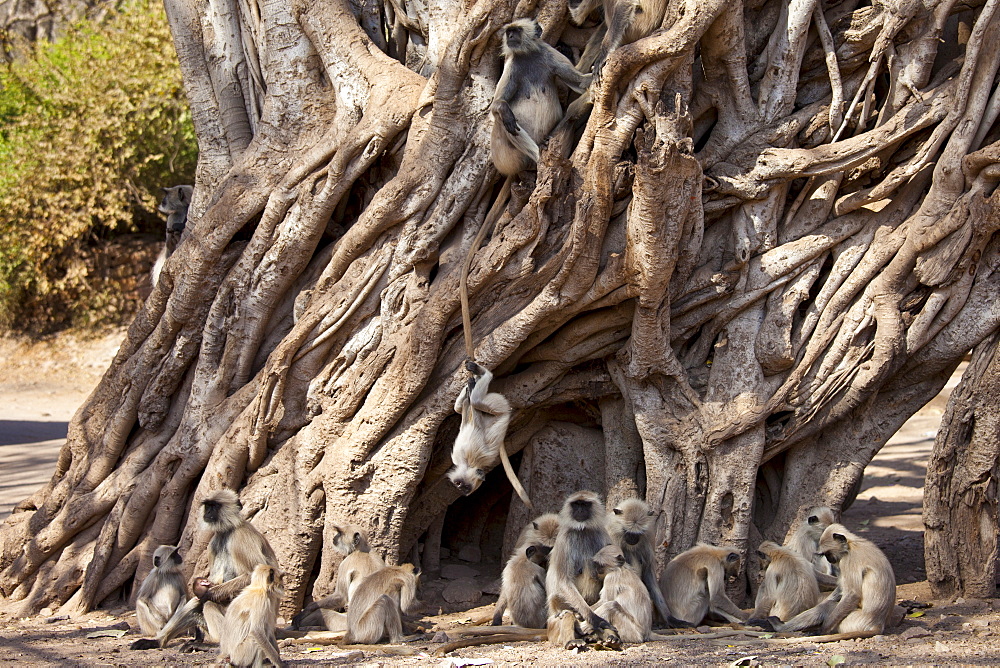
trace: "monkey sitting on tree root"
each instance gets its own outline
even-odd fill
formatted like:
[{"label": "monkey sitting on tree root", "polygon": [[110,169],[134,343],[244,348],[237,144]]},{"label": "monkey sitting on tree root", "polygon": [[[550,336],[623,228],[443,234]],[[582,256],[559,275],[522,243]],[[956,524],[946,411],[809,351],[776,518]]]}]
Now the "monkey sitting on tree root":
[{"label": "monkey sitting on tree root", "polygon": [[255,567],[251,575],[251,582],[229,605],[226,611],[220,642],[220,657],[228,657],[229,664],[235,666],[251,666],[263,668],[265,657],[276,668],[281,668],[282,664],[275,636],[275,630],[280,600],[284,593],[282,573],[272,566],[263,564]]},{"label": "monkey sitting on tree root", "polygon": [[186,226],[187,216],[193,193],[193,187],[189,185],[181,185],[162,189],[164,196],[158,208],[159,212],[167,214],[165,243],[154,263],[150,276],[151,285],[156,285],[166,259],[170,257],[181,241],[182,234]]},{"label": "monkey sitting on tree root", "polygon": [[185,585],[180,569],[181,559],[176,546],[162,545],[155,550],[153,558],[153,568],[142,582],[136,601],[136,617],[142,632],[147,635],[156,635],[187,596]]},{"label": "monkey sitting on tree root", "polygon": [[384,560],[377,554],[371,552],[366,533],[359,527],[349,525],[344,527],[334,527],[335,534],[333,541],[334,548],[346,556],[338,568],[335,589],[332,595],[321,600],[310,603],[293,619],[292,626],[297,629],[310,626],[323,626],[330,631],[339,631],[346,630],[347,619],[341,610],[349,604],[362,579],[386,566]]},{"label": "monkey sitting on tree root", "polygon": [[491,141],[491,151],[494,164],[501,174],[513,176],[534,166],[540,159],[539,145],[563,116],[558,96],[557,79],[579,93],[585,92],[590,83],[590,76],[580,73],[566,57],[542,39],[542,28],[535,20],[526,18],[514,21],[504,27],[502,52],[504,57],[504,68],[496,89],[491,109],[494,119]]},{"label": "monkey sitting on tree root", "polygon": [[251,574],[257,565],[264,564],[278,568],[277,560],[272,548],[262,534],[240,515],[241,505],[235,491],[224,489],[209,495],[201,504],[203,527],[212,533],[208,548],[209,574],[207,578],[196,578],[192,588],[196,596],[177,609],[154,639],[140,639],[132,643],[131,649],[144,650],[167,646],[172,639],[191,627],[205,628],[207,641],[218,642],[224,621],[225,607],[251,582]]},{"label": "monkey sitting on tree root", "polygon": [[847,634],[851,637],[869,637],[882,633],[894,609],[896,591],[894,574],[890,563],[881,550],[871,542],[855,535],[839,524],[831,524],[824,530],[817,548],[829,562],[839,567],[838,587],[824,600],[814,607],[801,613],[784,623],[773,617],[769,620],[776,631],[798,631],[818,628],[820,634]]},{"label": "monkey sitting on tree root", "polygon": [[669,562],[662,575],[660,582],[666,603],[675,616],[693,625],[701,624],[707,615],[712,614],[734,623],[742,623],[748,617],[729,598],[725,589],[726,577],[739,573],[740,553],[731,548],[700,543],[676,556]]}]

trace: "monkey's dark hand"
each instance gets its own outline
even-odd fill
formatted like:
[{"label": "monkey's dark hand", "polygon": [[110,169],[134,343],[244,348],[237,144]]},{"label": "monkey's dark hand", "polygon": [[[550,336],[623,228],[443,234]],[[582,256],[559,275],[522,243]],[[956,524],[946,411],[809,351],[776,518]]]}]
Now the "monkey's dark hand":
[{"label": "monkey's dark hand", "polygon": [[769,619],[761,618],[751,618],[745,624],[745,626],[756,627],[771,632],[777,631]]},{"label": "monkey's dark hand", "polygon": [[192,589],[195,596],[202,600],[206,598],[212,585],[212,582],[206,578],[197,578],[192,585]]},{"label": "monkey's dark hand", "polygon": [[595,613],[592,613],[588,619],[589,624],[596,630],[603,629],[609,629],[613,631],[617,630],[606,620]]},{"label": "monkey's dark hand", "polygon": [[477,377],[482,375],[482,367],[475,360],[467,359],[465,365],[467,370]]},{"label": "monkey's dark hand", "polygon": [[509,105],[505,102],[502,102],[497,105],[496,110],[505,129],[510,135],[518,135],[521,129],[513,112]]},{"label": "monkey's dark hand", "polygon": [[131,650],[143,650],[158,649],[160,646],[158,641],[153,638],[142,638],[133,642],[129,647]]}]

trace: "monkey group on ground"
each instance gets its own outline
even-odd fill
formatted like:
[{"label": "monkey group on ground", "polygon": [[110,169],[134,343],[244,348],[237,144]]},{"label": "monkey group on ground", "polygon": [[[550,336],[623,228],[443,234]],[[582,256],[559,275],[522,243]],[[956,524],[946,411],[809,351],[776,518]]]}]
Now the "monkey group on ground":
[{"label": "monkey group on ground", "polygon": [[[547,513],[526,525],[503,572],[501,594],[491,623],[501,625],[506,610],[515,625],[538,629],[544,619],[550,643],[570,649],[592,642],[615,648],[622,642],[642,642],[658,636],[652,632],[655,613],[663,627],[695,626],[708,622],[753,625],[776,631],[815,630],[824,633],[874,635],[882,632],[895,605],[895,581],[889,561],[875,545],[850,533],[837,523],[830,508],[813,508],[785,546],[765,540],[756,551],[764,572],[752,612],[740,609],[727,594],[726,582],[740,572],[741,552],[733,548],[700,543],[672,558],[657,581],[653,553],[654,514],[642,499],[624,499],[607,515],[600,498],[591,491],[579,491],[566,498],[558,517]],[[800,548],[836,567],[837,586],[832,593],[821,599],[817,577],[824,574],[802,555]],[[542,586],[543,559],[534,551],[543,547],[541,526],[551,535],[557,520],[558,524]],[[820,533],[813,547],[808,547],[818,529]],[[544,599],[548,609],[539,610]]]}]

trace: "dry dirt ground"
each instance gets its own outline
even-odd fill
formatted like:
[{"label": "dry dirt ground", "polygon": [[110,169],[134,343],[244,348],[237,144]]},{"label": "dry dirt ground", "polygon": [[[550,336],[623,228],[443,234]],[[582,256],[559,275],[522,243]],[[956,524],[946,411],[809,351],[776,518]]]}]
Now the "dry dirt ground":
[{"label": "dry dirt ground", "polygon": [[[912,418],[867,469],[863,491],[843,519],[847,527],[875,541],[888,555],[897,575],[897,597],[934,604],[919,617],[909,617],[885,635],[865,640],[820,644],[804,641],[788,644],[739,636],[709,638],[689,635],[627,647],[621,652],[591,650],[575,654],[540,643],[521,642],[461,649],[442,657],[433,654],[442,645],[423,640],[406,646],[411,656],[391,656],[375,651],[348,650],[283,640],[281,654],[286,666],[334,664],[399,666],[518,665],[630,666],[663,664],[832,666],[837,664],[918,665],[981,665],[1000,663],[1000,599],[947,602],[931,601],[923,567],[923,540],[920,513],[925,466],[946,399],[943,394]],[[107,366],[123,333],[119,331],[89,338],[65,336],[39,344],[0,339],[0,522],[13,506],[49,478],[69,420]],[[134,613],[122,607],[70,618],[58,609],[25,619],[0,611],[0,664],[33,666],[132,666],[152,664],[176,666],[210,665],[217,659],[213,651],[183,654],[176,648],[138,653],[127,648],[138,636]],[[491,611],[490,604],[466,612],[425,618],[421,623],[429,631],[459,627],[462,621]],[[433,603],[444,583],[428,582],[421,597]],[[497,572],[479,564],[483,577],[494,578]],[[106,632],[104,637],[87,638],[95,632]],[[437,612],[436,605],[428,605],[428,613]]]}]

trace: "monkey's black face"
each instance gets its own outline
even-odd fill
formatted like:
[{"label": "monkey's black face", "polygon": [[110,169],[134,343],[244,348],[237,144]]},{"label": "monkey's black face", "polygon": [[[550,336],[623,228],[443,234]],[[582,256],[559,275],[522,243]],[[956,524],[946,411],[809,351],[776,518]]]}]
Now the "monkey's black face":
[{"label": "monkey's black face", "polygon": [[571,502],[571,515],[574,520],[578,522],[585,522],[589,521],[592,515],[592,502],[585,500],[578,500]]},{"label": "monkey's black face", "polygon": [[215,524],[219,522],[220,507],[218,503],[213,501],[205,501],[203,504],[203,518],[205,523],[210,524]]},{"label": "monkey's black face", "polygon": [[524,38],[523,30],[517,26],[508,26],[505,30],[505,44],[512,50],[518,50],[522,43]]},{"label": "monkey's black face", "polygon": [[815,525],[819,523],[819,519],[817,515],[813,515],[808,518],[808,523],[811,525]]},{"label": "monkey's black face", "polygon": [[158,556],[154,556],[153,563],[154,568],[160,568],[161,564],[161,558]]},{"label": "monkey's black face", "polygon": [[641,539],[643,534],[640,532],[626,532],[623,537],[626,544],[633,546],[637,545]]},{"label": "monkey's black face", "polygon": [[827,551],[824,555],[828,562],[832,564],[837,564],[840,560],[841,555],[837,552],[830,550],[832,551]]}]

